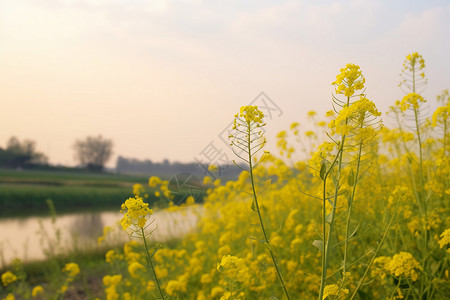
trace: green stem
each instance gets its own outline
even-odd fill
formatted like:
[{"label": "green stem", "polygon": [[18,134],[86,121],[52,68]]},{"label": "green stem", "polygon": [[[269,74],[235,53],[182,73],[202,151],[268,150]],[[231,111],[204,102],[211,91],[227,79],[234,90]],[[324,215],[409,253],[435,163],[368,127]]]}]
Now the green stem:
[{"label": "green stem", "polygon": [[395,212],[392,216],[390,221],[384,233],[374,254],[371,259],[369,264],[366,269],[355,290],[349,300],[353,300],[361,286],[368,274],[368,273],[372,266],[377,256],[380,249],[386,238],[392,224],[395,218]]},{"label": "green stem", "polygon": [[[323,179],[324,183],[323,190],[323,213],[322,217],[323,227],[323,242],[322,265],[322,271],[320,288],[319,293],[319,300],[323,300],[323,292],[325,287],[328,262],[331,238],[332,233],[334,228],[335,214],[339,189],[339,185],[341,174],[343,152],[346,135],[343,135],[340,143],[338,152],[333,163]],[[337,157],[339,157],[338,166],[338,170],[334,194],[334,198],[332,207],[331,218],[329,225],[329,232],[325,243],[326,231],[326,179],[333,167]],[[350,102],[350,97],[347,97],[347,107]],[[346,118],[345,123],[346,125],[348,122],[348,118]]]},{"label": "green stem", "polygon": [[362,143],[361,141],[358,153],[357,164],[356,174],[354,176],[353,188],[352,193],[349,200],[347,217],[346,224],[346,232],[344,244],[344,251],[343,268],[343,272],[344,276],[345,276],[347,269],[346,270],[347,261],[348,247],[349,233],[350,221],[352,210],[353,202],[356,190],[358,176],[359,176],[360,163],[362,150]]},{"label": "green stem", "polygon": [[163,292],[162,292],[160,284],[156,273],[154,267],[152,260],[150,256],[149,251],[147,244],[146,238],[145,237],[145,233],[143,228],[141,228],[142,237],[143,239],[146,252],[146,256],[148,264],[151,268],[152,272],[156,282],[161,299],[165,299]]},{"label": "green stem", "polygon": [[248,140],[247,142],[249,158],[249,170],[253,194],[254,198],[254,202],[259,219],[261,228],[263,235],[265,244],[266,244],[270,254],[272,261],[277,273],[279,279],[285,294],[288,300],[291,300],[287,290],[283,279],[275,258],[274,254],[271,248],[266,232],[262,218],[256,193],[253,175],[252,154],[251,156],[250,124],[248,123],[248,127],[247,132]]}]

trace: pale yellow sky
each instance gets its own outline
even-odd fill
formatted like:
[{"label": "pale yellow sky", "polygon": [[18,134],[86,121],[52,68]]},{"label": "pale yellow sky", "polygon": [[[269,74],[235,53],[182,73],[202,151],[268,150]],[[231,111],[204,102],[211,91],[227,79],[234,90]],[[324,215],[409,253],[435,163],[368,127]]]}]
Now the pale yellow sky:
[{"label": "pale yellow sky", "polygon": [[45,0],[0,0],[0,147],[12,136],[36,140],[38,149],[48,155],[51,163],[74,164],[72,145],[76,139],[99,134],[114,141],[114,156],[108,165],[114,167],[117,155],[141,159],[191,161],[212,141],[221,146],[218,135],[229,124],[240,107],[249,103],[263,90],[281,109],[283,114],[267,123],[268,149],[274,149],[274,135],[294,121],[306,123],[306,114],[310,109],[323,113],[331,108],[331,83],[342,66],[349,62],[360,64],[366,77],[368,97],[384,112],[403,94],[397,86],[404,56],[418,50],[426,59],[429,84],[423,95],[432,102],[440,91],[450,87],[450,6],[447,1],[399,2],[354,0],[344,1],[206,1]]}]

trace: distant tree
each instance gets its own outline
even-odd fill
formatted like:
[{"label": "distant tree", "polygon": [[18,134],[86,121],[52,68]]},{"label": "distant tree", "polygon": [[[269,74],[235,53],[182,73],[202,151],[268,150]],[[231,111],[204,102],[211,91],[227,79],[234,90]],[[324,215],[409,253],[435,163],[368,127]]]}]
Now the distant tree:
[{"label": "distant tree", "polygon": [[75,157],[79,162],[83,166],[90,170],[97,171],[102,171],[106,163],[110,158],[112,154],[113,144],[112,140],[102,138],[100,134],[98,137],[87,137],[82,140],[76,140],[74,147],[75,153]]},{"label": "distant tree", "polygon": [[48,158],[42,153],[36,151],[36,145],[35,141],[25,140],[22,143],[17,137],[11,137],[8,141],[5,149],[0,149],[0,165],[6,167],[12,167],[16,168],[20,167],[24,167],[31,164],[48,164]]}]

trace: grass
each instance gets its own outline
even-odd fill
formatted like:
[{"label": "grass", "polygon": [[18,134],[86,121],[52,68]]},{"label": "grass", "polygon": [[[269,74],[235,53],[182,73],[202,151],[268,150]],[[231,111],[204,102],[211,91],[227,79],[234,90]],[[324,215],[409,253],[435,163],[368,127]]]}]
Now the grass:
[{"label": "grass", "polygon": [[[90,211],[94,210],[117,209],[126,197],[130,197],[133,183],[147,184],[148,177],[143,177],[118,174],[60,171],[47,171],[23,170],[19,171],[6,169],[0,169],[0,217],[8,217],[34,215],[40,215],[48,212],[47,199],[52,199],[58,213]],[[152,203],[158,202],[150,196],[148,200]]]}]

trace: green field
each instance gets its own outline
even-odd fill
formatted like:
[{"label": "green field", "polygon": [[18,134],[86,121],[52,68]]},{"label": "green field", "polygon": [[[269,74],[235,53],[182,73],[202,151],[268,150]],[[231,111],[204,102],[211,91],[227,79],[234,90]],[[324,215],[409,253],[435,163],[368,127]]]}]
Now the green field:
[{"label": "green field", "polygon": [[[8,217],[12,216],[40,214],[48,212],[47,199],[53,200],[56,210],[61,213],[68,212],[118,208],[123,201],[128,197],[132,195],[132,187],[134,183],[139,183],[145,186],[149,178],[142,176],[123,175],[108,173],[93,173],[77,171],[72,172],[68,171],[46,171],[24,170],[19,171],[6,169],[0,169],[0,217]],[[153,200],[150,195],[150,203]]]}]

